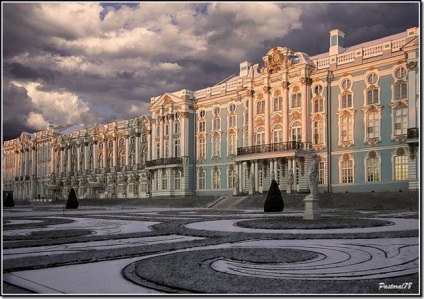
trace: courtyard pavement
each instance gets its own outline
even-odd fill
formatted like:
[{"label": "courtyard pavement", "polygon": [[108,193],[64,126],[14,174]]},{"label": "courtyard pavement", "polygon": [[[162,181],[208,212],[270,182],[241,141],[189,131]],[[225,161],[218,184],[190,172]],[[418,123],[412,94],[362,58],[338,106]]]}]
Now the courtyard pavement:
[{"label": "courtyard pavement", "polygon": [[[86,207],[76,210],[65,210],[59,204],[43,207],[18,207],[3,210],[3,276],[2,295],[10,295],[24,293],[35,293],[43,295],[157,295],[180,294],[271,294],[304,295],[341,294],[420,294],[419,229],[418,213],[413,211],[367,211],[351,213],[339,211],[322,210],[322,219],[350,219],[359,224],[343,228],[320,228],[317,220],[298,228],[276,229],[242,225],[246,223],[292,219],[302,219],[302,211],[292,211],[280,213],[267,213],[257,210],[240,210],[144,208],[110,208]],[[360,223],[368,220],[377,221],[375,226],[361,227]]]}]

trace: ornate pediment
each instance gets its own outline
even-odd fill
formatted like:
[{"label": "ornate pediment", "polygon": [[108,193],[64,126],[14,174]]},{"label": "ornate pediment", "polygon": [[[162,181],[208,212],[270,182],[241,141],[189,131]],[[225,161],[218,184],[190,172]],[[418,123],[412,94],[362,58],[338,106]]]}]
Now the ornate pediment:
[{"label": "ornate pediment", "polygon": [[290,50],[286,48],[279,47],[275,47],[268,52],[266,56],[262,57],[265,64],[265,72],[268,73],[275,73],[281,70],[286,69],[291,67],[293,63],[291,59],[288,59],[288,55],[290,55],[294,53]]}]

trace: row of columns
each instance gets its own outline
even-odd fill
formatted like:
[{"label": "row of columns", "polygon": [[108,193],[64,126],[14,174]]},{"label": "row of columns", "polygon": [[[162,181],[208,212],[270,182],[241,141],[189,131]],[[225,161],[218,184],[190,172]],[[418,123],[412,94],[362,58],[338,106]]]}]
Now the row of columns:
[{"label": "row of columns", "polygon": [[[305,143],[310,140],[307,128],[309,127],[308,122],[308,117],[310,108],[308,104],[308,78],[302,78],[301,83],[302,87],[301,94],[301,111],[302,133],[302,142]],[[283,134],[282,138],[282,142],[286,142],[289,141],[289,123],[288,119],[289,103],[289,84],[287,80],[287,76],[286,75],[282,84],[283,93],[282,94],[283,103],[282,112],[283,116],[282,127]],[[252,146],[255,145],[255,141],[253,137],[255,132],[254,131],[255,126],[254,123],[254,100],[253,91],[249,91],[248,96],[249,103],[248,108],[248,146]],[[270,114],[271,96],[270,92],[266,89],[265,94],[265,144],[271,144],[270,127],[271,123],[270,120],[271,112]],[[269,77],[268,76],[266,84],[268,86]]]},{"label": "row of columns", "polygon": [[[287,180],[292,179],[292,184],[288,183],[287,186],[286,192],[290,194],[293,190],[297,190],[297,165],[295,157],[288,157],[288,170],[287,175],[289,176]],[[251,163],[250,168],[248,172],[249,179],[251,179],[253,174],[253,180],[251,183],[249,193],[252,194],[259,191],[259,168],[260,160],[251,160],[250,163]],[[236,194],[240,194],[243,190],[243,183],[245,180],[243,169],[244,162],[236,162],[236,168],[237,184],[235,189]],[[278,159],[273,158],[267,161],[269,171],[269,175],[271,179],[277,179],[278,175]],[[289,178],[291,173],[293,177]]]}]

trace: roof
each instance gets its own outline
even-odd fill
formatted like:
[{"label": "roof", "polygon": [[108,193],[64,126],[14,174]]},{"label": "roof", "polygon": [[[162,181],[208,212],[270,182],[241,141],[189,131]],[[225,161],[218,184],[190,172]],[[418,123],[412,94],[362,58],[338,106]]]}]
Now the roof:
[{"label": "roof", "polygon": [[66,128],[65,128],[58,133],[63,134],[69,134],[73,132],[78,131],[85,128],[84,127],[84,126],[80,124],[76,125],[72,125]]}]

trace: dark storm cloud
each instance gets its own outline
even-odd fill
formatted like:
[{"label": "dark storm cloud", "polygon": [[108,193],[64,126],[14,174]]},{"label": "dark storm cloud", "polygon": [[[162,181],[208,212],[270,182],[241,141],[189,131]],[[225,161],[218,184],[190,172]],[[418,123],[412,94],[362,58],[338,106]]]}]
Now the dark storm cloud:
[{"label": "dark storm cloud", "polygon": [[4,66],[4,72],[10,74],[5,74],[18,79],[30,79],[36,81],[42,80],[43,81],[53,81],[57,72],[48,69],[42,68],[37,70],[19,63],[15,63],[7,64],[7,62]]},{"label": "dark storm cloud", "polygon": [[24,88],[9,84],[7,81],[3,81],[3,107],[2,111],[3,133],[3,139],[7,140],[18,137],[22,132],[35,133],[37,130],[30,128],[27,124],[27,117],[29,113],[35,111],[32,105],[31,100],[28,96],[27,92]]}]

